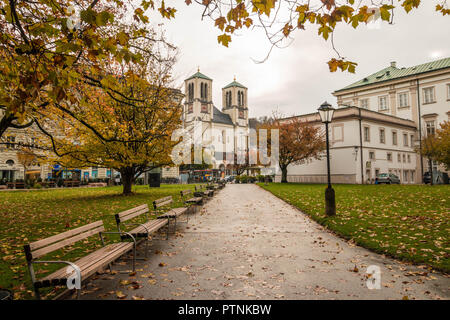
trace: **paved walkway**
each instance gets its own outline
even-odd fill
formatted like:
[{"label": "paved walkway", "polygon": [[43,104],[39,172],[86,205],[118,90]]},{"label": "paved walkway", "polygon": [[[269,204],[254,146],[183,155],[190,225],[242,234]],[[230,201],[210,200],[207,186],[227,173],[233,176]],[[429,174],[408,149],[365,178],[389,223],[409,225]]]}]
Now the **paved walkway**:
[{"label": "paved walkway", "polygon": [[[223,189],[196,214],[192,215],[188,225],[179,225],[177,236],[167,240],[155,240],[148,260],[139,262],[136,276],[118,273],[101,275],[91,282],[82,298],[95,299],[117,299],[117,295],[130,299],[185,299],[404,299],[450,299],[450,278],[437,272],[430,272],[426,268],[407,265],[350,244],[328,232],[299,211],[254,184],[236,185],[230,184]],[[381,267],[381,290],[369,290],[366,285],[366,270],[371,264]],[[113,266],[117,270],[129,268],[129,263],[119,262]]]}]

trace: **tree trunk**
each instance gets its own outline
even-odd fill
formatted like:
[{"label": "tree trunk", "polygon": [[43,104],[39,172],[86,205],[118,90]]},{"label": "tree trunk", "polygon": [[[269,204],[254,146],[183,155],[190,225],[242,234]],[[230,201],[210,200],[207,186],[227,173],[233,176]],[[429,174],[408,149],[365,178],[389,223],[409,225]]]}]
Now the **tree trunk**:
[{"label": "tree trunk", "polygon": [[433,174],[432,159],[430,158],[427,160],[429,161],[429,165],[430,179],[430,185],[431,185],[435,184],[433,182]]},{"label": "tree trunk", "polygon": [[285,183],[289,182],[287,180],[287,167],[281,167],[282,173],[281,183]]},{"label": "tree trunk", "polygon": [[123,193],[124,195],[128,195],[132,193],[132,188],[134,181],[134,172],[133,168],[124,168],[126,169],[120,171],[122,179],[123,189]]}]

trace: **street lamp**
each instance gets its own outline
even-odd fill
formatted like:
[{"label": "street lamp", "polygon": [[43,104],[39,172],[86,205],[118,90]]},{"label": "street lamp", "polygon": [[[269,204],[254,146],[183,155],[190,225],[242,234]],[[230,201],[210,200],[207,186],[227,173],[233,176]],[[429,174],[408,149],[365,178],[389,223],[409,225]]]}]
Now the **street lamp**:
[{"label": "street lamp", "polygon": [[329,104],[329,103],[325,102],[319,107],[318,111],[322,122],[325,123],[326,133],[326,140],[327,162],[327,171],[328,185],[325,191],[325,211],[327,216],[334,216],[336,213],[335,196],[335,192],[331,185],[330,166],[329,141],[329,135],[328,124],[331,123],[333,115],[335,109]]}]

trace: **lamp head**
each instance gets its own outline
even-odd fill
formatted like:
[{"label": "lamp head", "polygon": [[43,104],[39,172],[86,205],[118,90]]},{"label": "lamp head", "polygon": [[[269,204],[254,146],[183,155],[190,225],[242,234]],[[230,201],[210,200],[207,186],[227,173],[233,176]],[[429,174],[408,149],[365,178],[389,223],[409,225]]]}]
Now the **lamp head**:
[{"label": "lamp head", "polygon": [[332,119],[335,109],[329,103],[325,101],[318,109],[319,114],[323,123],[329,123],[333,120]]}]

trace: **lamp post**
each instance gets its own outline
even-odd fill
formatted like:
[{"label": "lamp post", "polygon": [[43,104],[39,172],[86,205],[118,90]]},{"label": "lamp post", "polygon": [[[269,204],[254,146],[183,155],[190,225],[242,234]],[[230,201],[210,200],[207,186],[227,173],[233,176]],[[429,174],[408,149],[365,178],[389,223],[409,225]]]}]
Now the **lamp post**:
[{"label": "lamp post", "polygon": [[328,124],[331,123],[333,115],[335,109],[329,104],[329,103],[325,102],[319,107],[318,111],[322,122],[325,123],[326,135],[326,140],[327,162],[327,173],[328,185],[325,191],[325,211],[327,216],[334,216],[336,213],[335,192],[331,185],[330,166],[329,141],[329,135]]}]

